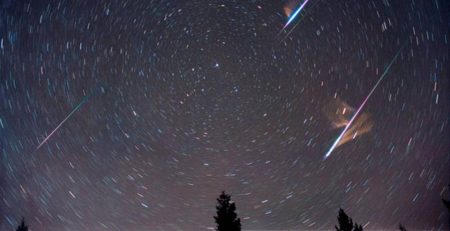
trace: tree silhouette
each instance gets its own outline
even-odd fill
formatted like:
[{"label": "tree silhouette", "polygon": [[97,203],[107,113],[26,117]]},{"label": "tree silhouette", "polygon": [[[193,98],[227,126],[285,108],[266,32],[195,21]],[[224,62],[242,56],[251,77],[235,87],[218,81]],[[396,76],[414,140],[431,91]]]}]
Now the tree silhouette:
[{"label": "tree silhouette", "polygon": [[442,200],[444,204],[447,208],[450,212],[450,201],[443,199]]},{"label": "tree silhouette", "polygon": [[217,212],[217,216],[214,216],[215,221],[217,224],[217,231],[240,231],[241,229],[240,219],[236,217],[238,216],[237,215],[235,211],[236,207],[234,203],[230,201],[231,196],[222,191],[222,192],[217,200],[218,204],[216,207]]},{"label": "tree silhouette", "polygon": [[[446,208],[448,209],[448,210],[450,214],[450,201],[442,198],[442,201]],[[449,228],[450,226],[450,216],[449,218]],[[448,185],[449,187],[450,190],[450,185]]]},{"label": "tree silhouette", "polygon": [[363,230],[362,226],[357,224],[356,222],[355,225],[355,226],[353,230],[356,231],[363,231]]},{"label": "tree silhouette", "polygon": [[28,231],[28,226],[25,225],[25,222],[23,217],[21,223],[17,228],[16,231]]},{"label": "tree silhouette", "polygon": [[335,226],[336,230],[337,231],[363,231],[363,230],[362,226],[357,224],[358,223],[353,224],[353,222],[351,218],[346,214],[342,208],[340,208],[339,211],[337,219],[339,224]]},{"label": "tree silhouette", "polygon": [[399,224],[399,230],[402,231],[407,231],[405,227],[401,224]]}]

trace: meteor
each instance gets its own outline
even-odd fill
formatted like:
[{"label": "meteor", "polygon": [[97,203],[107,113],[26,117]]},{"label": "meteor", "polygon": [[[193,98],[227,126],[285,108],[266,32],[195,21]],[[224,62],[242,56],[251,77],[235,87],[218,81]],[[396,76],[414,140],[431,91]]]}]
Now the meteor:
[{"label": "meteor", "polygon": [[395,62],[399,55],[403,47],[401,47],[389,64],[385,69],[383,73],[379,79],[369,93],[360,106],[351,118],[350,120],[342,131],[329,150],[324,156],[324,159],[327,159],[331,154],[352,124],[353,123],[355,119],[361,111],[368,100],[376,89],[380,83],[384,78],[388,72],[393,63]]},{"label": "meteor", "polygon": [[288,21],[287,22],[284,26],[283,29],[285,29],[297,16],[305,6],[309,0],[305,0],[295,12],[290,16]]},{"label": "meteor", "polygon": [[66,116],[52,132],[40,143],[34,151],[35,152],[41,148],[51,137],[71,116],[88,101],[88,99],[94,94],[92,93],[83,98],[79,104]]}]

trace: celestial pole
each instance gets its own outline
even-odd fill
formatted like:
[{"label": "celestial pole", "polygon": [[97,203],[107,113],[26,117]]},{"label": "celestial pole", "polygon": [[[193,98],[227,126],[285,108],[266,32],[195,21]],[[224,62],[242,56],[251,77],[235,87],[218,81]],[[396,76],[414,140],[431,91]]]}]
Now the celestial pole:
[{"label": "celestial pole", "polygon": [[82,107],[93,94],[94,93],[91,93],[83,98],[79,104],[65,117],[51,133],[40,143],[34,151],[35,152],[41,148],[51,137],[71,116],[80,108]]},{"label": "celestial pole", "polygon": [[396,54],[389,64],[385,69],[383,73],[379,79],[369,93],[360,106],[351,118],[350,120],[345,127],[326,154],[324,155],[324,159],[327,159],[331,154],[352,124],[355,119],[362,110],[364,106],[368,100],[380,83],[384,78],[388,72],[393,63],[395,62],[399,55],[403,47],[401,47]]}]

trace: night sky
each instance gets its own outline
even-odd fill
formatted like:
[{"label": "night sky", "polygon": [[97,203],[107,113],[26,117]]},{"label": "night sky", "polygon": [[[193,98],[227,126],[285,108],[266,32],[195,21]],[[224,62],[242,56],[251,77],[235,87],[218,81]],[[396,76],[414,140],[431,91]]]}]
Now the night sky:
[{"label": "night sky", "polygon": [[[440,198],[449,198],[449,107],[449,39],[448,2],[435,0],[310,0],[292,22],[284,29],[291,13],[305,1],[213,0],[168,1],[146,0],[99,0],[91,1],[5,0],[0,6],[0,230],[14,230],[23,215],[33,231],[83,231],[206,230],[214,228],[216,198],[223,189],[232,195],[244,230],[313,230],[334,229],[338,210],[341,206],[354,220],[368,229],[397,229],[400,222],[410,229],[448,229],[448,213]],[[349,130],[328,157],[323,158],[348,124]],[[350,123],[358,108],[360,114]]]}]

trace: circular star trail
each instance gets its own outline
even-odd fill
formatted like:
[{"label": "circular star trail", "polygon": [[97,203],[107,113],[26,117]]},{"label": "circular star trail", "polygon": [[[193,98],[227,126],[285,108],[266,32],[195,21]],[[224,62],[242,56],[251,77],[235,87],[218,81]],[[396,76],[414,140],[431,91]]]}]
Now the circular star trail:
[{"label": "circular star trail", "polygon": [[[440,199],[448,197],[449,135],[448,20],[444,1],[300,1],[148,1],[47,1],[8,0],[0,2],[0,230],[13,230],[23,216],[33,231],[54,230],[84,231],[196,230],[214,229],[215,199],[223,189],[233,197],[244,230],[297,230],[334,229],[338,209],[342,208],[365,229],[396,229],[400,222],[410,229],[448,229],[448,214]],[[336,140],[354,112],[361,107],[361,112],[340,140]],[[301,6],[301,10],[289,24],[286,13]],[[336,146],[327,159],[323,157],[336,141]]]}]

